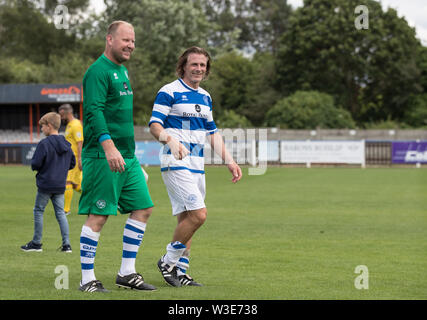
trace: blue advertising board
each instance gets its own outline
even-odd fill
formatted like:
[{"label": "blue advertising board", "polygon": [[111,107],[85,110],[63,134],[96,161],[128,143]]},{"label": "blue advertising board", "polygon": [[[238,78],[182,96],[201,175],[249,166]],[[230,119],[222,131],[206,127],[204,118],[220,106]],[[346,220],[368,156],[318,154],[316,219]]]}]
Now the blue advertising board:
[{"label": "blue advertising board", "polygon": [[163,146],[159,142],[153,141],[141,141],[135,143],[136,147],[135,154],[141,165],[160,165],[160,152]]},{"label": "blue advertising board", "polygon": [[427,141],[393,141],[392,144],[392,163],[409,164],[413,164],[417,163],[426,164],[427,162]]}]

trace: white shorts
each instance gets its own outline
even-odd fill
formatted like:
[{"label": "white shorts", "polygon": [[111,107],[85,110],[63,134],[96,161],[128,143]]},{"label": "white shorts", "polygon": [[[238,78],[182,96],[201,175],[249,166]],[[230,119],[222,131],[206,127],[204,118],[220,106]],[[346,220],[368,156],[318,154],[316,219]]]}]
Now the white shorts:
[{"label": "white shorts", "polygon": [[206,190],[205,185],[205,174],[191,172],[188,170],[169,170],[162,172],[163,181],[165,183],[172,207],[172,214],[175,216],[185,211],[201,209],[206,207],[204,202]]}]

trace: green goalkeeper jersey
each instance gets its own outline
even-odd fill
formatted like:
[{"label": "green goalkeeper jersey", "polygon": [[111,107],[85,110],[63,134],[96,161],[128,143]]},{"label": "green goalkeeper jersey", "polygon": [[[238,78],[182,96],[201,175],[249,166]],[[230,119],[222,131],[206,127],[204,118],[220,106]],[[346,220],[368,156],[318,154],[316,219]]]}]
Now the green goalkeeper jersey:
[{"label": "green goalkeeper jersey", "polygon": [[103,54],[89,67],[84,76],[83,81],[83,124],[84,140],[82,152],[82,157],[89,158],[105,158],[105,154],[101,145],[98,140],[102,134],[106,134],[110,135],[116,147],[124,158],[133,158],[135,153],[135,148],[133,118],[133,92],[130,84],[126,67],[115,63],[111,61]]}]

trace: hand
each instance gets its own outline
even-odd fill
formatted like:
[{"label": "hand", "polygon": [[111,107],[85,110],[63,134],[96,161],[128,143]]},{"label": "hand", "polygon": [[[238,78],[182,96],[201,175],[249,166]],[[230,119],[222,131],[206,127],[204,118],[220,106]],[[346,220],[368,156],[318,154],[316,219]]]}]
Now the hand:
[{"label": "hand", "polygon": [[171,136],[169,136],[168,139],[167,144],[169,147],[173,156],[176,158],[174,159],[180,160],[184,159],[190,152],[184,145],[175,139]]},{"label": "hand", "polygon": [[100,144],[103,146],[106,158],[109,165],[111,171],[114,172],[122,172],[125,170],[125,166],[126,164],[121,154],[115,146],[112,140],[110,139],[104,141]]},{"label": "hand", "polygon": [[242,173],[241,169],[237,163],[233,161],[230,161],[227,166],[229,170],[232,174],[232,182],[235,183],[239,181],[242,177]]}]

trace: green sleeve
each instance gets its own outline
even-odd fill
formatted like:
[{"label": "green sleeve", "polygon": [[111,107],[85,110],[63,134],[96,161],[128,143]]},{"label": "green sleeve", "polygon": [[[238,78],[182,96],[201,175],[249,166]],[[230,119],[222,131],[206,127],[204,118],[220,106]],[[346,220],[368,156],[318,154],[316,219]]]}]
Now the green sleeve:
[{"label": "green sleeve", "polygon": [[95,140],[97,141],[100,136],[105,133],[110,134],[107,125],[104,115],[104,111],[106,104],[109,85],[109,81],[103,72],[97,72],[93,69],[88,71],[83,82],[83,89],[84,101],[86,122],[85,125],[89,126]]}]

